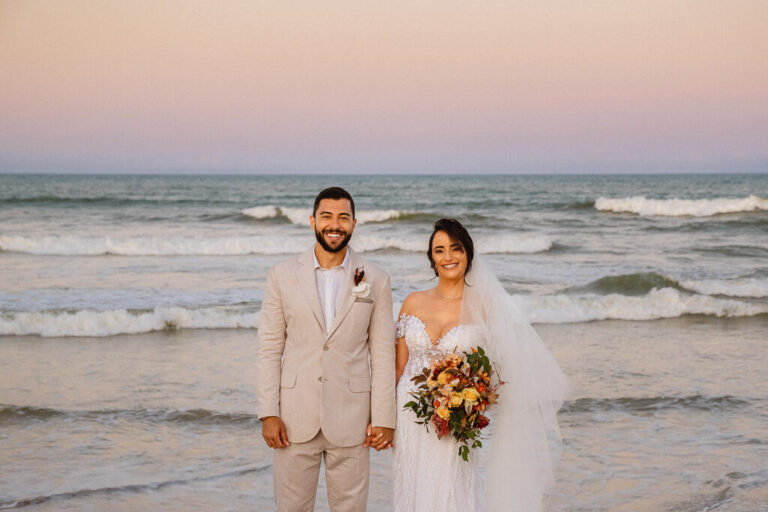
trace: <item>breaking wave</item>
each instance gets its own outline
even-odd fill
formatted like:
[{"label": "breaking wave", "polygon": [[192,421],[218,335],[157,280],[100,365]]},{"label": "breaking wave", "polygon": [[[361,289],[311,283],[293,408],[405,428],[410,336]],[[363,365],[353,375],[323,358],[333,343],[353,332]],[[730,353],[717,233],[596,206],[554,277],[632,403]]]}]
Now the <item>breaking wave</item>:
[{"label": "breaking wave", "polygon": [[140,256],[222,255],[273,254],[297,253],[306,249],[311,242],[307,239],[262,236],[206,238],[187,236],[104,237],[50,236],[33,237],[13,235],[7,236],[0,235],[0,250],[41,255],[63,255],[67,256],[82,255],[86,256],[105,255]]},{"label": "breaking wave", "polygon": [[[123,309],[102,311],[86,310],[72,311],[0,312],[0,335],[35,335],[45,337],[104,337],[122,334],[134,334],[185,329],[253,329],[258,327],[259,312],[233,308],[215,307],[195,309],[179,307],[160,307],[150,310],[131,310]],[[577,295],[560,294],[540,296],[514,296],[529,313],[530,320],[535,323],[573,323],[606,320],[633,320],[638,321],[680,317],[686,315],[703,315],[734,318],[768,314],[768,303],[752,303],[738,300],[719,298],[703,295],[690,295],[673,288],[652,289],[644,296],[631,296],[619,294],[597,295],[593,294]]]},{"label": "breaking wave", "polygon": [[643,196],[620,198],[598,198],[595,202],[595,208],[600,211],[633,213],[642,216],[686,216],[703,217],[731,213],[762,211],[768,210],[768,200],[753,195],[743,198],[726,198],[691,200],[681,199],[649,199]]},{"label": "breaking wave", "polygon": [[571,323],[604,320],[632,320],[639,321],[681,317],[687,315],[704,315],[720,317],[745,317],[768,314],[768,303],[752,303],[729,299],[723,299],[702,295],[689,295],[673,288],[654,289],[642,296],[629,296],[621,294],[595,295],[569,295],[561,294],[541,296],[515,296],[529,312],[530,320],[535,323]]},{"label": "breaking wave", "polygon": [[157,331],[172,331],[182,329],[256,328],[258,323],[258,313],[217,308],[193,309],[178,307],[169,307],[143,311],[133,311],[124,309],[104,311],[81,310],[74,312],[55,312],[51,311],[29,312],[8,312],[0,313],[0,335],[36,335],[46,337],[103,337],[121,334],[133,334]]},{"label": "breaking wave", "polygon": [[648,272],[646,273],[638,273],[606,276],[596,280],[586,285],[573,288],[570,291],[604,294],[616,293],[626,295],[642,295],[646,294],[655,288],[680,288],[679,283],[673,279],[654,272]]},{"label": "breaking wave", "polygon": [[723,295],[737,297],[744,297],[759,298],[768,297],[768,280],[749,278],[736,278],[738,279],[722,280],[712,279],[693,281],[695,280],[682,280],[678,283],[684,288],[701,294],[712,295]]},{"label": "breaking wave", "polygon": [[637,273],[606,276],[579,287],[570,288],[568,292],[576,292],[606,294],[618,294],[634,296],[645,295],[654,289],[669,288],[693,292],[704,295],[721,295],[733,297],[742,297],[759,298],[768,297],[768,280],[746,277],[730,279],[680,280],[654,272]]},{"label": "breaking wave", "polygon": [[[312,213],[312,208],[295,208],[272,205],[265,205],[244,209],[241,213],[247,217],[258,219],[285,218],[294,224],[303,225],[308,224],[309,218]],[[380,222],[395,220],[406,217],[411,214],[411,212],[389,209],[391,210],[365,210],[356,212],[356,218],[360,224]]]},{"label": "breaking wave", "polygon": [[[183,255],[218,256],[258,254],[264,255],[297,254],[306,250],[312,243],[311,236],[261,236],[205,238],[188,236],[98,237],[58,236],[54,235],[34,237],[16,235],[0,235],[0,251],[16,252],[41,255],[86,256],[111,255],[130,256],[178,256]],[[531,253],[547,251],[554,245],[548,237],[527,235],[503,235],[486,239],[478,238],[476,245],[480,251],[488,253]],[[366,252],[390,249],[412,252],[425,252],[428,239],[423,236],[367,235],[354,235],[351,245],[360,252]]]},{"label": "breaking wave", "polygon": [[[475,247],[478,252],[489,254],[499,253],[514,254],[536,253],[549,251],[553,246],[553,241],[545,236],[508,234],[494,237],[477,237],[475,241]],[[365,252],[390,249],[412,252],[426,252],[428,245],[428,239],[423,236],[410,237],[396,236],[366,235],[356,235],[351,245],[358,250]]]}]

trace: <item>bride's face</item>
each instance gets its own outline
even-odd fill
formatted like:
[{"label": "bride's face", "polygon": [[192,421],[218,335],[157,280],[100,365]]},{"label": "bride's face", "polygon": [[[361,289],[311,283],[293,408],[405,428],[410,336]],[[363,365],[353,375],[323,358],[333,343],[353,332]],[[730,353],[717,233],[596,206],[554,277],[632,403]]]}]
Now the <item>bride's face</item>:
[{"label": "bride's face", "polygon": [[456,240],[452,240],[445,231],[439,231],[435,233],[432,245],[431,252],[435,267],[439,277],[451,280],[457,280],[462,279],[466,271],[467,263],[467,255],[462,245]]}]

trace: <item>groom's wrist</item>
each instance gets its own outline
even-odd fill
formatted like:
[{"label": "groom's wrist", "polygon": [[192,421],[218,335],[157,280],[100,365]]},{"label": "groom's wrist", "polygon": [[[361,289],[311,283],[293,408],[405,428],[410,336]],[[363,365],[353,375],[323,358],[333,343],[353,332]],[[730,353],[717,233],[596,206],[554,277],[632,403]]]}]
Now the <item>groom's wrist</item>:
[{"label": "groom's wrist", "polygon": [[278,417],[280,416],[279,411],[279,409],[266,408],[263,413],[257,413],[257,416],[259,420],[264,420],[265,418],[272,417]]}]

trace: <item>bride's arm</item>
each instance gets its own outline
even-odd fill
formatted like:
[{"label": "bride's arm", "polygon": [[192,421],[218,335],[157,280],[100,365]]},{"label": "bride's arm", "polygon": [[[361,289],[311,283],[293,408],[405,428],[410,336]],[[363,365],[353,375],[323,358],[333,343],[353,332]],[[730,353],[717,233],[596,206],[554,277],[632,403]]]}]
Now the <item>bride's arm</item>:
[{"label": "bride's arm", "polygon": [[409,357],[408,349],[404,337],[399,337],[401,338],[397,338],[396,345],[396,384],[400,379],[403,373]]},{"label": "bride's arm", "polygon": [[408,315],[410,303],[414,301],[412,298],[414,294],[410,294],[405,300],[398,315],[396,346],[396,359],[395,363],[396,369],[396,383],[398,383],[403,373],[409,358],[409,351],[405,339],[403,315]]}]

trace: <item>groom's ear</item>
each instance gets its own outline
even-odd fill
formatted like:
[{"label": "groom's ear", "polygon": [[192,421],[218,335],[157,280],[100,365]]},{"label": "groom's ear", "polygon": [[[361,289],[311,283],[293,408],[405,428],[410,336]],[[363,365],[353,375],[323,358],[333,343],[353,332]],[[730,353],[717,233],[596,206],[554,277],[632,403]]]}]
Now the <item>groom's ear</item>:
[{"label": "groom's ear", "polygon": [[315,230],[315,219],[314,215],[310,215],[309,219],[310,225],[313,231]]}]

